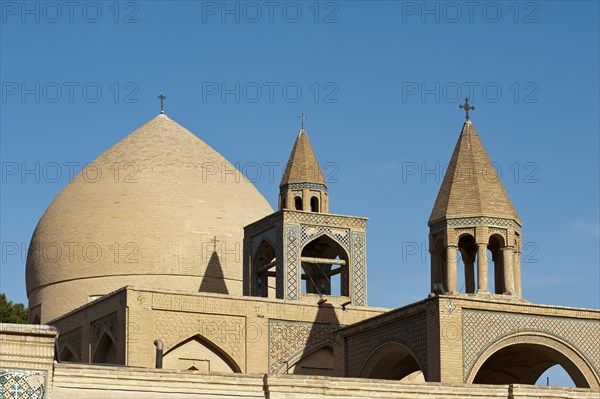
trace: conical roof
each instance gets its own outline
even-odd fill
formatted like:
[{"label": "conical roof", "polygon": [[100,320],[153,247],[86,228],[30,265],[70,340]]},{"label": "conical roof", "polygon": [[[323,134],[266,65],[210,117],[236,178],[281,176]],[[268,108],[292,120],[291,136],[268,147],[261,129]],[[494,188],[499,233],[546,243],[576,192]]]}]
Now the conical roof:
[{"label": "conical roof", "polygon": [[305,130],[301,129],[294,144],[293,148],[281,181],[280,187],[296,183],[318,183],[326,186],[326,182],[323,174]]},{"label": "conical roof", "polygon": [[242,295],[242,263],[243,227],[272,213],[272,208],[254,186],[225,158],[189,131],[163,114],[151,120],[103,153],[70,182],[51,203],[39,222],[32,238],[26,269],[28,294],[31,307],[42,304],[42,322],[47,321],[89,301],[90,297],[106,294],[127,285],[150,289],[171,289],[196,293],[204,287],[222,287],[217,292]]},{"label": "conical roof", "polygon": [[464,124],[439,191],[428,223],[430,226],[446,219],[483,216],[513,219],[520,225],[521,221],[479,138],[471,121],[464,122]]}]

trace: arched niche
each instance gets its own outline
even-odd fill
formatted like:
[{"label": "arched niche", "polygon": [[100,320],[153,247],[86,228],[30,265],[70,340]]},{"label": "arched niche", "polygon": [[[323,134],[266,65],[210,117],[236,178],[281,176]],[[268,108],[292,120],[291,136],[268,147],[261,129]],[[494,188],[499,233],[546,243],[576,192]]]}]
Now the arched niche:
[{"label": "arched niche", "polygon": [[425,379],[420,365],[416,357],[412,351],[404,345],[398,342],[387,342],[374,350],[369,356],[362,367],[359,376],[363,378],[398,380],[407,383],[424,383]]},{"label": "arched niche", "polygon": [[163,368],[168,369],[189,370],[194,368],[199,371],[210,372],[240,373],[241,369],[233,359],[221,348],[213,342],[199,335],[196,335],[183,341],[167,351],[163,357]]}]

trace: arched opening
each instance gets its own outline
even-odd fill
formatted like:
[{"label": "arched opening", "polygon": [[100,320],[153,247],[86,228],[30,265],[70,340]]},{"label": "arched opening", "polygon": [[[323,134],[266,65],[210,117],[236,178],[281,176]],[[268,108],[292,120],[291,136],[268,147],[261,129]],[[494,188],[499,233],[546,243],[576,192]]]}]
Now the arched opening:
[{"label": "arched opening", "polygon": [[319,212],[319,200],[318,198],[313,196],[310,201],[311,212]]},{"label": "arched opening", "polygon": [[206,338],[199,336],[194,336],[182,342],[166,352],[163,358],[163,368],[167,369],[188,370],[195,370],[207,372],[214,372],[237,373],[242,372],[236,363],[228,354],[215,344]]},{"label": "arched opening", "polygon": [[575,388],[576,386],[574,382],[564,368],[558,364],[551,367],[544,372],[538,379],[534,385],[541,386],[558,386]]},{"label": "arched opening", "polygon": [[264,240],[260,245],[253,259],[253,296],[269,297],[269,287],[275,287],[275,279],[276,253],[274,248],[268,241]]},{"label": "arched opening", "polygon": [[460,255],[459,263],[461,259],[464,266],[464,281],[461,277],[459,281],[460,292],[471,293],[476,293],[475,262],[475,260],[478,248],[474,237],[470,234],[464,234],[459,238],[458,247]]},{"label": "arched opening", "polygon": [[33,324],[41,324],[41,322],[40,318],[38,314],[37,313],[34,317],[33,322]]},{"label": "arched opening", "polygon": [[334,371],[334,363],[333,348],[328,345],[317,349],[304,356],[289,368],[288,373],[292,374],[311,375],[332,376]]},{"label": "arched opening", "polygon": [[112,338],[106,333],[104,333],[101,338],[97,346],[93,359],[93,363],[98,363],[117,364],[117,349],[115,344]]},{"label": "arched opening", "polygon": [[65,346],[59,356],[59,360],[62,362],[78,362],[78,360],[76,356],[71,349],[67,346]]},{"label": "arched opening", "polygon": [[336,240],[325,234],[324,234],[307,243],[302,250],[301,255],[301,259],[303,287],[303,293],[325,295],[332,295],[349,296],[349,273],[348,271],[349,259],[348,255],[342,246]]},{"label": "arched opening", "polygon": [[287,202],[285,197],[282,197],[281,202],[281,209],[287,209]]},{"label": "arched opening", "polygon": [[303,210],[302,199],[301,197],[297,196],[294,199],[295,206],[295,210]]},{"label": "arched opening", "polygon": [[437,238],[433,244],[430,252],[431,254],[431,293],[441,294],[445,293],[447,290],[445,286],[445,279],[447,268],[446,252],[442,238]]},{"label": "arched opening", "polygon": [[577,388],[590,388],[591,385],[598,386],[592,370],[574,350],[554,339],[543,336],[519,336],[509,338],[489,348],[475,365],[467,382],[482,384],[527,384],[532,385],[539,381],[541,376],[552,367],[558,365],[564,369]]},{"label": "arched opening", "polygon": [[397,342],[388,342],[377,348],[369,357],[363,366],[359,375],[363,378],[398,380],[405,383],[424,383],[425,379],[420,366],[413,353],[405,346]]},{"label": "arched opening", "polygon": [[505,245],[503,237],[497,234],[493,234],[489,239],[488,246],[488,270],[491,270],[489,266],[493,267],[493,273],[488,273],[489,277],[489,284],[493,284],[495,294],[503,294],[506,290],[504,284],[504,273],[502,249]]}]

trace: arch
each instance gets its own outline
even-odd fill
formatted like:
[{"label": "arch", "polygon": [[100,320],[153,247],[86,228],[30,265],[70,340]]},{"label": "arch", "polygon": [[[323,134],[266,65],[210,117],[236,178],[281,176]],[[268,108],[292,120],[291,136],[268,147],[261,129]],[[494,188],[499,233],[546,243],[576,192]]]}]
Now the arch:
[{"label": "arch", "polygon": [[197,370],[237,373],[241,373],[241,369],[233,358],[224,350],[215,343],[199,334],[197,334],[182,341],[165,352],[163,356],[163,368],[183,370],[190,370],[193,366]]},{"label": "arch", "polygon": [[504,283],[504,266],[502,250],[505,246],[505,241],[503,236],[496,233],[494,233],[489,236],[487,249],[491,252],[491,257],[488,256],[488,264],[490,260],[493,265],[494,293],[499,294],[503,294],[506,290]]},{"label": "arch", "polygon": [[79,359],[77,355],[76,356],[76,352],[67,342],[63,347],[63,348],[59,355],[59,361],[62,362],[79,362]]},{"label": "arch", "polygon": [[[301,267],[304,271],[302,278],[306,284],[306,293],[325,295],[332,295],[332,281],[336,275],[340,275],[339,290],[340,296],[349,296],[349,254],[339,241],[327,233],[322,233],[314,237],[301,248],[300,252],[302,258],[309,258],[328,259],[331,263],[316,263],[305,261],[301,261]],[[336,260],[340,260],[342,264],[341,263],[337,269],[333,269]]]},{"label": "arch", "polygon": [[312,349],[310,351],[299,354],[290,359],[288,373],[292,374],[307,375],[311,375],[334,376],[334,359],[333,346],[330,344],[325,344]]},{"label": "arch", "polygon": [[463,261],[464,269],[464,292],[474,294],[476,291],[475,280],[476,282],[475,273],[475,259],[477,254],[478,248],[475,238],[472,233],[464,232],[459,236],[458,243],[458,250],[459,250]]},{"label": "arch", "polygon": [[527,332],[510,335],[489,346],[479,357],[470,371],[466,380],[467,383],[497,384],[528,384],[533,385],[546,370],[557,364],[564,368],[578,388],[600,388],[600,381],[590,365],[582,355],[573,347],[559,338],[548,334]]},{"label": "arch", "polygon": [[117,364],[117,348],[115,343],[113,339],[108,332],[105,331],[98,342],[93,358],[93,363],[98,363]]},{"label": "arch", "polygon": [[[275,266],[276,257],[276,253],[274,245],[270,241],[265,238],[261,242],[252,259],[252,293],[254,296],[269,297],[269,286],[275,284],[269,284],[269,280],[275,278],[268,275],[272,273],[268,271]],[[269,264],[273,265],[267,269],[261,270]]]},{"label": "arch", "polygon": [[441,294],[447,291],[445,285],[445,276],[447,272],[447,264],[445,247],[443,237],[437,237],[431,245],[430,254],[431,252],[431,285],[430,289],[432,293]]},{"label": "arch", "polygon": [[406,346],[398,342],[392,341],[383,344],[376,348],[369,356],[362,366],[358,377],[365,378],[397,380],[401,382],[417,383],[425,381],[422,369],[414,353]]},{"label": "arch", "polygon": [[295,210],[303,210],[302,198],[299,196],[295,196],[294,199]]},{"label": "arch", "polygon": [[310,200],[310,204],[311,212],[319,212],[319,200],[316,196],[312,196]]}]

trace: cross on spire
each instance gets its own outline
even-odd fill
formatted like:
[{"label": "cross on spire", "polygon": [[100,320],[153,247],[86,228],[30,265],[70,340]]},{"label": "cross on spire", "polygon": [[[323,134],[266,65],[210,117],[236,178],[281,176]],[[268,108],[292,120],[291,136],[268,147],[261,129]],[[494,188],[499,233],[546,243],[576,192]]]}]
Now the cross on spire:
[{"label": "cross on spire", "polygon": [[163,114],[164,114],[164,101],[166,98],[162,92],[161,92],[159,96],[158,95],[158,99],[160,99],[161,106],[160,113]]},{"label": "cross on spire", "polygon": [[309,118],[305,117],[304,113],[302,112],[298,117],[301,121],[301,128],[303,131],[304,127],[304,121]]},{"label": "cross on spire", "polygon": [[469,98],[467,97],[465,97],[465,104],[460,104],[459,107],[460,109],[464,109],[466,113],[466,120],[469,121],[469,110],[474,110],[475,108],[474,106],[470,105],[469,104]]}]

